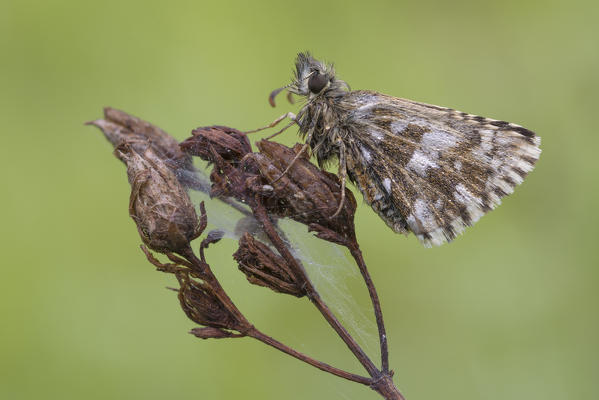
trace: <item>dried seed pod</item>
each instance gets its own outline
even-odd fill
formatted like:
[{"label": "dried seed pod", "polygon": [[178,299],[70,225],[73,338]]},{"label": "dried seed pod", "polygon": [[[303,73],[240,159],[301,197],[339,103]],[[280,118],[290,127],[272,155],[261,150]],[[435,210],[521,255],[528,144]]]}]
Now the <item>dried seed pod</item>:
[{"label": "dried seed pod", "polygon": [[237,319],[234,314],[230,312],[226,306],[213,291],[214,289],[200,280],[195,279],[189,274],[179,274],[178,278],[181,286],[178,295],[182,309],[191,320],[201,325],[214,328],[232,329],[235,330],[242,329],[242,325]]},{"label": "dried seed pod", "polygon": [[198,128],[193,131],[193,136],[187,139],[180,144],[181,149],[187,153],[201,158],[215,164],[210,176],[211,185],[210,192],[211,197],[225,198],[232,197],[244,202],[245,174],[237,169],[240,160],[247,154],[251,152],[251,147],[246,135],[238,130],[222,126],[207,127]]},{"label": "dried seed pod", "polygon": [[234,259],[238,262],[238,267],[246,276],[249,282],[257,285],[267,287],[276,292],[292,295],[298,297],[306,295],[304,288],[304,282],[294,274],[292,269],[283,258],[276,254],[267,246],[254,238],[246,232],[239,241],[239,248],[233,255]]},{"label": "dried seed pod", "polygon": [[155,154],[151,148],[147,148],[142,155],[128,145],[120,145],[115,151],[115,155],[127,164],[128,177],[132,188],[129,208],[131,216],[137,225],[140,236],[148,247],[159,252],[177,252],[189,246],[189,242],[198,235],[198,217],[188,195],[175,176],[162,159]]},{"label": "dried seed pod", "polygon": [[238,162],[247,154],[251,152],[251,146],[247,136],[243,133],[235,129],[223,126],[200,127],[192,131],[193,136],[187,139],[180,144],[181,149],[188,154],[199,157],[207,161],[213,162],[213,154],[210,152],[213,150],[223,159],[228,162]]},{"label": "dried seed pod", "polygon": [[[289,217],[299,222],[309,225],[315,224],[326,229],[330,229],[348,239],[353,239],[355,235],[353,220],[356,208],[356,201],[350,190],[346,189],[344,204],[339,214],[332,218],[338,208],[341,197],[341,185],[339,179],[336,175],[322,170],[309,162],[306,155],[296,160],[287,172],[283,173],[294,159],[301,146],[297,145],[294,150],[275,142],[263,140],[256,143],[261,153],[254,153],[247,158],[247,162],[255,164],[267,184],[270,193],[264,196],[264,203],[269,213],[275,215],[283,217]],[[264,193],[263,184],[259,189]]]}]

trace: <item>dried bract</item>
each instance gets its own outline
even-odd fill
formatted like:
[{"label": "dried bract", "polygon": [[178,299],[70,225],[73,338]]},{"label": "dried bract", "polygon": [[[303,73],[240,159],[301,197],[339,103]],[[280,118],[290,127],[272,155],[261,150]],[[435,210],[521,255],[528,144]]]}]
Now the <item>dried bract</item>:
[{"label": "dried bract", "polygon": [[292,267],[288,265],[284,259],[275,253],[267,246],[254,238],[246,232],[239,241],[239,249],[233,255],[234,259],[238,262],[239,269],[245,274],[249,282],[256,285],[267,287],[276,292],[292,295],[298,297],[306,295],[304,281],[295,274]]},{"label": "dried bract", "polygon": [[214,338],[215,339],[225,338],[240,337],[244,335],[235,334],[231,332],[224,330],[216,328],[210,327],[205,327],[203,328],[194,328],[189,332],[198,338],[205,339],[210,339]]},{"label": "dried bract", "polygon": [[192,169],[192,161],[191,157],[180,149],[177,140],[166,132],[154,125],[122,111],[107,107],[104,110],[104,119],[95,120],[88,123],[101,129],[108,140],[112,143],[115,148],[124,143],[128,144],[139,153],[142,154],[148,146],[152,148],[153,152],[159,156],[169,164],[173,170],[180,168],[190,170]]},{"label": "dried bract", "polygon": [[172,171],[161,158],[156,155],[151,148],[147,148],[143,154],[139,153],[129,145],[120,145],[115,151],[115,155],[127,164],[127,173],[132,189],[129,206],[130,214],[137,225],[140,236],[146,245],[153,250],[164,253],[181,251],[189,246],[189,242],[198,236],[198,217],[187,193],[183,188]]}]

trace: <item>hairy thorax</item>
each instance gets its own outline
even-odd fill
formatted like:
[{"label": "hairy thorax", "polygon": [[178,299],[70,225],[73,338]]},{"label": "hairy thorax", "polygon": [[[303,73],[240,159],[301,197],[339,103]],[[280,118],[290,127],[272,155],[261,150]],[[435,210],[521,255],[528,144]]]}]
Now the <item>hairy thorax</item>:
[{"label": "hairy thorax", "polygon": [[339,153],[343,138],[347,135],[343,118],[344,113],[339,110],[335,99],[323,96],[311,101],[302,108],[298,114],[297,119],[300,130],[301,137],[307,141],[320,166],[326,165],[339,157]]}]

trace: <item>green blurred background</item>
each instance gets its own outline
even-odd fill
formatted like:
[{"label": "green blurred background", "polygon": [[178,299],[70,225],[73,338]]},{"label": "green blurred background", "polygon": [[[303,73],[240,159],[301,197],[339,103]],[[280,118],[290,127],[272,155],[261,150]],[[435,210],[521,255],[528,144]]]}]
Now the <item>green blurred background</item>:
[{"label": "green blurred background", "polygon": [[[193,325],[180,310],[174,294],[163,287],[174,284],[170,277],[153,271],[139,250],[137,232],[127,213],[128,191],[124,166],[111,155],[111,148],[98,131],[82,123],[100,117],[103,105],[117,107],[153,122],[182,140],[198,125],[224,124],[245,130],[260,126],[284,112],[298,110],[281,99],[276,110],[265,101],[269,91],[288,82],[295,53],[304,50],[336,63],[338,74],[356,89],[369,89],[519,123],[540,133],[543,152],[535,172],[499,207],[452,244],[424,250],[414,238],[393,234],[362,201],[356,218],[359,238],[381,296],[390,338],[391,361],[397,383],[408,399],[597,399],[599,390],[599,322],[597,285],[598,183],[596,118],[599,86],[599,8],[596,1],[415,2],[411,1],[329,2],[73,1],[0,1],[0,99],[2,195],[2,276],[0,280],[0,399],[127,399],[132,398],[377,399],[370,389],[323,373],[249,339],[201,341],[186,333]],[[230,258],[236,244],[231,239],[209,249],[208,258],[238,305],[266,332],[330,363],[361,373],[360,368],[307,302],[288,299],[248,285]],[[369,314],[362,287],[357,280],[349,285]],[[298,140],[292,131],[279,137],[287,145]]]}]

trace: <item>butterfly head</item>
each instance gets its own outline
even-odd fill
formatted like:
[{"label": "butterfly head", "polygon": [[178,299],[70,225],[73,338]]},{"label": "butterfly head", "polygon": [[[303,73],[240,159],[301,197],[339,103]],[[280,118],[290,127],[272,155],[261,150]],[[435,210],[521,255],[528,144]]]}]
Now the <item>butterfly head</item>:
[{"label": "butterfly head", "polygon": [[290,93],[305,97],[309,100],[328,94],[333,94],[339,91],[344,92],[349,89],[348,85],[343,81],[336,79],[333,65],[325,63],[315,59],[307,52],[298,54],[295,64],[296,68],[292,82],[288,85],[273,91],[270,96],[269,101],[274,107],[274,99],[277,94],[286,89]]},{"label": "butterfly head", "polygon": [[330,86],[335,77],[335,72],[332,65],[328,65],[315,59],[308,53],[299,53],[296,60],[296,70],[294,80],[289,90],[299,95],[306,96],[314,96],[319,94]]}]

